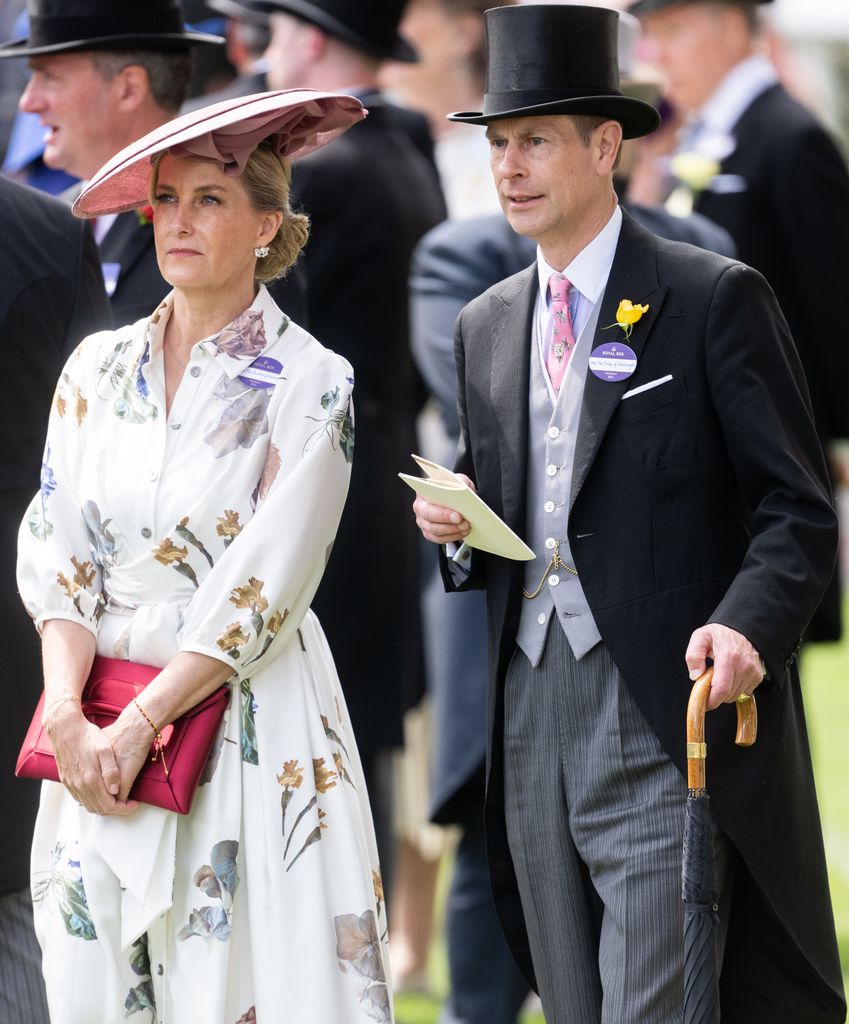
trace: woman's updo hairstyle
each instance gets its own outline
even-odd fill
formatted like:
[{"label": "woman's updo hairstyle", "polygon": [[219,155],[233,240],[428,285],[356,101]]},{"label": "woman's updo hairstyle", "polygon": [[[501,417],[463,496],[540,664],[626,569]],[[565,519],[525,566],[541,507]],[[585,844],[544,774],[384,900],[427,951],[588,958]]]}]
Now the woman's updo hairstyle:
[{"label": "woman's updo hairstyle", "polygon": [[270,243],[268,256],[257,260],[255,278],[260,283],[267,283],[284,275],[295,263],[308,238],[309,220],[306,215],[293,212],[289,204],[291,177],[291,162],[278,156],[269,143],[263,142],[251,153],[241,177],[245,188],[254,209],[260,212],[280,211],[283,215],[283,220],[276,234]]}]

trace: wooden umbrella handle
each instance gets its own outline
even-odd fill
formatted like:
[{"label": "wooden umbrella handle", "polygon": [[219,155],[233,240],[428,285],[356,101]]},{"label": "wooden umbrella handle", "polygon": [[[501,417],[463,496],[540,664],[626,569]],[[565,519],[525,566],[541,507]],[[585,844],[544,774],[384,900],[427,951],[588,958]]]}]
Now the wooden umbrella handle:
[{"label": "wooden umbrella handle", "polygon": [[[694,683],[688,703],[687,716],[687,738],[688,786],[692,789],[705,789],[706,785],[705,763],[707,752],[705,740],[705,717],[714,669],[710,666]],[[757,739],[757,708],[754,696],[742,696],[736,700],[737,714],[737,730],[735,740],[737,745],[745,747],[751,746]]]}]

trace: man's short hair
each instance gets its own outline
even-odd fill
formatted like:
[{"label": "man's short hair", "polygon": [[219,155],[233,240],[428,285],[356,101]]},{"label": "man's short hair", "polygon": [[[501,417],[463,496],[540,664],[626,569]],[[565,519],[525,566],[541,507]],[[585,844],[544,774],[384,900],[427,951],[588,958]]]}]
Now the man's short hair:
[{"label": "man's short hair", "polygon": [[128,50],[90,51],[89,55],[98,73],[106,80],[112,79],[125,68],[132,65],[142,66],[147,75],[152,97],[159,107],[170,114],[177,114],[186,98],[192,71],[191,54],[187,51]]}]

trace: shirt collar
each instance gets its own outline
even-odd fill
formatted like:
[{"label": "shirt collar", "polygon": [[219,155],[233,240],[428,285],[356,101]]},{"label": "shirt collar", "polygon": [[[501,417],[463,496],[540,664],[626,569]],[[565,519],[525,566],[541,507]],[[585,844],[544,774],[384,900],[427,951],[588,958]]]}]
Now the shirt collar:
[{"label": "shirt collar", "polygon": [[[617,204],[608,222],[589,244],[585,246],[562,272],[574,288],[594,305],[600,298],[605,288],[611,270],[622,222],[622,210]],[[548,290],[549,280],[552,275],[560,272],[551,267],[545,260],[539,246],[537,252],[537,268],[540,291],[544,307],[548,306]]]},{"label": "shirt collar", "polygon": [[[201,347],[215,357],[219,366],[231,380],[245,371],[245,366],[272,348],[289,324],[289,318],[277,307],[265,286],[261,285],[255,298],[249,307],[221,330],[197,343]],[[149,324],[147,341],[151,357],[155,356],[162,347],[167,324],[173,311],[173,291],[165,297],[152,316]]]},{"label": "shirt collar", "polygon": [[730,133],[744,112],[759,95],[778,81],[776,71],[768,59],[760,54],[755,54],[738,63],[725,76],[698,113],[699,120],[713,133]]}]

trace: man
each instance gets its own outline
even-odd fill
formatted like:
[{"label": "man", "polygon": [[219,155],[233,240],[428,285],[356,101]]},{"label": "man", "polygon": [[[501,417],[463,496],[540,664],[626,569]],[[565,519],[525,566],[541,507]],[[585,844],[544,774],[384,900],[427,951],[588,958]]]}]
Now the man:
[{"label": "man", "polygon": [[[774,290],[790,328],[807,377],[818,433],[827,451],[830,441],[849,436],[849,410],[842,385],[849,373],[849,351],[831,344],[832,319],[828,297],[839,294],[849,279],[849,173],[836,145],[811,113],[788,95],[758,44],[758,6],[771,0],[637,0],[628,9],[642,20],[648,56],[660,71],[667,97],[688,118],[681,144],[682,152],[713,165],[705,187],[695,195],[695,209],[726,228],[735,240],[740,259],[761,272]],[[841,632],[839,581],[836,574],[806,636],[813,640],[836,640]]]},{"label": "man", "polygon": [[226,16],[227,57],[237,73],[233,81],[218,90],[193,98],[184,104],[183,110],[187,111],[235,97],[267,91],[268,87],[263,56],[268,45],[270,37],[267,14],[253,6],[250,0],[206,0],[206,8]]},{"label": "man", "polygon": [[[27,57],[33,75],[20,101],[21,110],[38,114],[46,129],[44,163],[85,180],[126,145],[174,117],[184,99],[191,72],[190,46],[218,44],[224,41],[215,36],[185,31],[180,4],[175,0],[153,0],[143,5],[117,6],[109,0],[28,0],[29,38],[0,45],[0,58]],[[115,326],[119,326],[149,315],[171,287],[161,277],[157,265],[150,219],[133,211],[100,221],[94,227]]]},{"label": "man", "polygon": [[271,11],[272,41],[266,54],[271,88],[306,87],[354,92],[370,111],[368,117],[329,147],[295,163],[292,193],[311,219],[311,235],[304,254],[309,327],[323,343],[351,360],[356,377],[356,452],[350,493],[330,562],[314,605],[328,638],[339,670],[367,778],[387,894],[391,876],[391,750],[402,744],[402,716],[406,699],[422,690],[421,635],[418,602],[418,542],[396,474],[416,449],[415,419],[420,401],[409,345],[408,276],[411,252],[419,238],[445,215],[434,166],[425,155],[429,138],[424,117],[388,104],[376,89],[377,72],[385,58],[415,59],[412,49],[397,33],[404,0],[374,6],[357,0],[274,0]]},{"label": "man", "polygon": [[7,680],[0,772],[0,803],[4,825],[0,839],[0,1021],[24,1020],[46,1024],[48,1017],[41,973],[41,959],[32,924],[29,857],[40,786],[13,776],[17,756],[42,688],[40,645],[23,609],[14,579],[18,529],[25,510],[39,486],[39,474],[51,397],[65,361],[84,336],[110,326],[109,310],[95,245],[88,225],[75,219],[60,202],[0,177],[0,227],[3,239],[0,281],[0,348],[5,368],[4,430],[0,442],[0,605],[9,636],[15,639],[7,646]]},{"label": "man", "polygon": [[[707,725],[719,895],[722,1014],[724,1024],[769,1020],[790,1024],[843,1021],[845,1008],[796,664],[797,641],[833,570],[837,525],[799,361],[771,292],[758,273],[727,259],[650,235],[617,207],[612,180],[621,139],[649,133],[659,121],[652,107],[618,93],[615,13],[590,7],[540,5],[488,11],[488,80],[483,112],[452,115],[488,127],[494,180],[511,227],[539,243],[537,264],[489,290],[462,312],[455,332],[461,438],[457,464],[487,503],[539,554],[523,565],[473,551],[468,568],[443,556],[446,583],[455,588],[486,586],[493,679],[489,694],[486,826],[494,893],[513,951],[538,988],[550,1024],[681,1024],[683,999],[681,873],[687,684],[713,659],[715,673]],[[440,543],[460,543],[470,528],[456,513],[418,498],[413,506],[425,538]],[[735,748],[727,704],[758,689],[761,735],[751,750]],[[624,299],[640,307],[628,318],[619,310]]]}]

